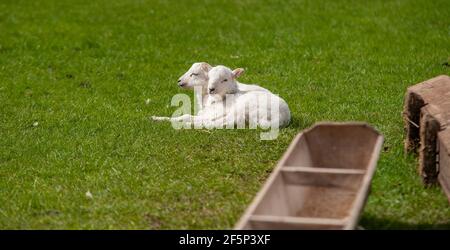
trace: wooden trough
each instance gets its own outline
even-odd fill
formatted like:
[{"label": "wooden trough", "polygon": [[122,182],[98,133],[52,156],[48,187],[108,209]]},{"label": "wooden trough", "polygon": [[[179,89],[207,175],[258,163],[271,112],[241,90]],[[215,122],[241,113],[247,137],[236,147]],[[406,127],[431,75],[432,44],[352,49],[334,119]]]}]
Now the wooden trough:
[{"label": "wooden trough", "polygon": [[383,137],[375,129],[364,123],[320,123],[297,135],[262,188],[234,228],[237,229],[355,229],[361,212],[364,207],[383,141]]},{"label": "wooden trough", "polygon": [[450,145],[450,76],[442,75],[412,86],[408,88],[405,97],[405,101],[403,117],[404,117],[406,134],[405,149],[408,152],[415,152],[419,149],[419,172],[425,184],[433,184],[439,181],[450,201],[450,163],[449,159]]}]

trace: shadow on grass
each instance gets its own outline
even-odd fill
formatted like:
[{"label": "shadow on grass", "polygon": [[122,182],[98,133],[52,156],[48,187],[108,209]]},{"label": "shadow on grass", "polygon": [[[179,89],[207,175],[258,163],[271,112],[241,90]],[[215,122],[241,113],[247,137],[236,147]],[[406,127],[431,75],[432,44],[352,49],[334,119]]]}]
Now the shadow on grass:
[{"label": "shadow on grass", "polygon": [[405,230],[414,229],[450,229],[450,220],[435,224],[427,223],[416,223],[418,224],[411,223],[407,223],[399,220],[384,218],[379,218],[375,216],[371,215],[365,215],[360,221],[359,225],[360,225],[365,229],[370,229],[374,230],[381,229]]},{"label": "shadow on grass", "polygon": [[313,122],[307,120],[302,117],[292,116],[291,119],[290,123],[287,128],[302,130],[308,127],[312,126]]},{"label": "shadow on grass", "polygon": [[306,116],[301,116],[296,115],[298,116],[291,116],[291,120],[289,125],[288,128],[299,129],[301,130],[306,129],[312,127],[313,125],[317,123],[328,122],[332,123],[335,122],[363,122],[365,121],[357,120],[351,120],[353,119],[348,120],[344,119],[345,120],[336,119],[338,120],[328,119],[324,119],[314,120],[305,115]]}]

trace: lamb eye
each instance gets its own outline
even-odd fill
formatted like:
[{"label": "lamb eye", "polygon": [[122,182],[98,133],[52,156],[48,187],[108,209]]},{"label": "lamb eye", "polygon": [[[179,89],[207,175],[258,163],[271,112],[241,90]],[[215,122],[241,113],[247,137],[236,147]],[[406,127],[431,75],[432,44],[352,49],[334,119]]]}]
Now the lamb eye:
[{"label": "lamb eye", "polygon": [[227,82],[229,80],[225,79],[224,78],[223,82]]},{"label": "lamb eye", "polygon": [[198,73],[193,73],[189,76],[191,77],[194,76],[198,76]]}]

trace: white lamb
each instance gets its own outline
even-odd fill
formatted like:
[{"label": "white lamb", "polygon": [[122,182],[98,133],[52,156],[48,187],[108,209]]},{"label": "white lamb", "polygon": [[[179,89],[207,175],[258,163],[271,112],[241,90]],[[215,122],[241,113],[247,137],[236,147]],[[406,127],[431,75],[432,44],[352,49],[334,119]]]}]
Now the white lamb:
[{"label": "white lamb", "polygon": [[[196,102],[199,111],[205,107],[208,96],[207,86],[208,84],[208,73],[213,67],[207,63],[203,62],[198,63],[194,63],[189,70],[178,79],[178,85],[183,88],[187,89],[194,90]],[[264,88],[257,85],[254,85],[238,83],[238,89],[243,92],[256,91],[262,91],[271,92]]]},{"label": "white lamb", "polygon": [[225,108],[221,115],[213,117],[214,125],[221,127],[221,123],[228,127],[233,127],[235,124],[241,127],[247,123],[252,127],[258,126],[264,128],[278,128],[287,126],[290,121],[290,111],[288,105],[284,100],[270,92],[256,91],[252,91],[246,92],[239,89],[239,83],[236,79],[245,71],[240,68],[233,70],[221,65],[211,69],[208,74],[208,92],[209,94],[208,105],[212,105],[220,103]]},{"label": "white lamb", "polygon": [[193,125],[197,128],[205,127],[210,128],[234,128],[236,124],[238,128],[245,128],[247,123],[251,129],[258,126],[265,129],[271,128],[277,130],[278,128],[287,126],[290,121],[290,111],[286,102],[282,99],[268,91],[243,91],[239,90],[239,83],[236,79],[245,71],[239,68],[232,71],[228,68],[224,66],[217,66],[209,70],[208,77],[208,89],[209,95],[203,109],[195,116],[187,114],[177,117],[153,117],[154,120],[168,120],[174,122],[181,122],[184,127]]},{"label": "white lamb", "polygon": [[[178,85],[183,88],[191,90],[194,90],[195,96],[195,102],[197,110],[197,116],[206,117],[211,117],[210,113],[215,110],[218,105],[217,104],[208,108],[208,110],[202,111],[206,107],[208,98],[208,73],[212,68],[212,66],[205,62],[199,62],[193,64],[187,72],[181,76],[178,80]],[[169,117],[151,116],[152,120],[159,121],[191,121],[195,119],[195,117],[189,114],[185,114],[177,117]],[[260,91],[266,92],[270,92],[270,91],[260,86],[256,85],[237,83],[238,88],[241,92]],[[199,120],[200,118],[196,119]]]}]

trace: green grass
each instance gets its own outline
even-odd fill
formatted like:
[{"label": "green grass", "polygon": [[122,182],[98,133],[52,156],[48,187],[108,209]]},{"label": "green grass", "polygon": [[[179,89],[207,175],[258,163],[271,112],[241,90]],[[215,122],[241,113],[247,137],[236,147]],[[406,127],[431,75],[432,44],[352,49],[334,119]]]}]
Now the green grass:
[{"label": "green grass", "polygon": [[[440,74],[450,74],[450,68],[445,65],[450,55],[450,25],[448,1],[312,1],[148,1],[139,0],[97,1],[35,1],[1,0],[0,8],[0,229],[41,229],[45,228],[90,229],[172,229],[176,228],[209,229],[231,228],[252,199],[294,136],[300,131],[318,121],[368,121],[385,135],[385,144],[360,225],[366,228],[450,228],[450,207],[439,187],[424,188],[416,171],[417,158],[403,155],[404,132],[401,114],[405,87]],[[171,97],[177,93],[189,93],[176,87],[176,79],[197,61],[247,68],[241,82],[258,83],[283,97],[291,108],[294,122],[274,141],[259,141],[259,130],[175,130],[167,123],[150,123],[149,115],[171,115],[176,108],[170,106]],[[92,200],[86,197],[87,190],[93,194]]]}]

